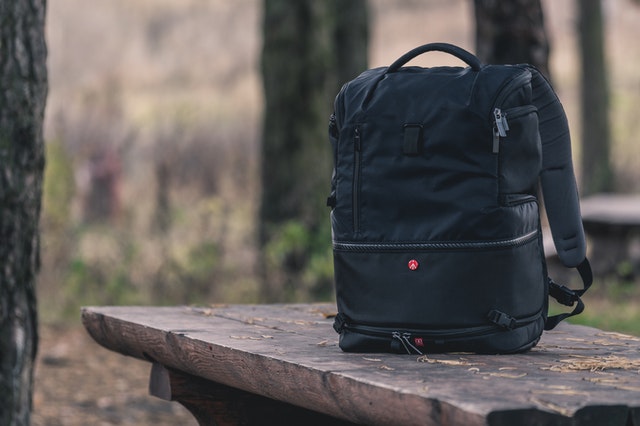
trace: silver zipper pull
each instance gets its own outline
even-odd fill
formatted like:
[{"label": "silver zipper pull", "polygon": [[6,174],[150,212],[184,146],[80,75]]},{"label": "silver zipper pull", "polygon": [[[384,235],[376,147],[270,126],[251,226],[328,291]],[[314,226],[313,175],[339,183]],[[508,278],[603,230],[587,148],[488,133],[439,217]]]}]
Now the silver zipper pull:
[{"label": "silver zipper pull", "polygon": [[501,110],[498,108],[494,108],[494,114],[495,124],[498,131],[498,135],[501,137],[506,137],[508,133],[506,133],[509,129],[508,123],[506,119],[506,115],[503,115]]},{"label": "silver zipper pull", "polygon": [[502,119],[501,121],[503,125],[505,132],[505,133],[509,131],[510,130],[507,119],[507,115],[506,112],[502,114]]},{"label": "silver zipper pull", "polygon": [[499,151],[499,140],[500,136],[498,131],[497,126],[494,125],[493,130],[493,139],[492,152],[496,155]]},{"label": "silver zipper pull", "polygon": [[408,354],[411,354],[411,350],[409,348],[406,343],[403,335],[401,335],[401,333],[397,331],[393,332],[392,333],[392,339],[396,339],[397,340],[401,343],[405,350]]},{"label": "silver zipper pull", "polygon": [[[411,338],[411,334],[409,333],[404,333],[402,336],[403,339],[410,348],[414,350],[417,354],[422,355],[424,354],[416,347],[416,346],[412,344],[410,338]],[[410,350],[409,353],[411,353]]]}]

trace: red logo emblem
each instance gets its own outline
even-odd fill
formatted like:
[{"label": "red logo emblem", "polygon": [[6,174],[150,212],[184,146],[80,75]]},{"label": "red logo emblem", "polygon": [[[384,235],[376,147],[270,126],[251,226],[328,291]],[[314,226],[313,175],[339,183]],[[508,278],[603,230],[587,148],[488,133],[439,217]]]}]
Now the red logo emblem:
[{"label": "red logo emblem", "polygon": [[414,271],[418,269],[419,265],[418,261],[414,259],[413,259],[408,262],[408,268],[412,271]]},{"label": "red logo emblem", "polygon": [[421,337],[417,337],[413,339],[416,346],[420,347],[424,347],[424,343],[422,338]]}]

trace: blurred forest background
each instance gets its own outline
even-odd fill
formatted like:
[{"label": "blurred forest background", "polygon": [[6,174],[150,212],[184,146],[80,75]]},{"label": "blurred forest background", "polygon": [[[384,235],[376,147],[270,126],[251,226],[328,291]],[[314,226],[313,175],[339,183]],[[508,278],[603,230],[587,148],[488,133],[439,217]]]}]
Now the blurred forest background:
[{"label": "blurred forest background", "polygon": [[[93,2],[82,0],[49,1],[47,23],[50,83],[45,129],[47,160],[42,227],[42,265],[38,284],[40,316],[45,323],[77,318],[81,304],[204,304],[226,302],[257,302],[267,300],[260,286],[259,251],[260,144],[264,101],[260,69],[262,38],[262,2],[255,0],[152,0]],[[640,49],[636,46],[640,35],[640,7],[629,0],[603,0],[607,65],[611,94],[612,161],[615,167],[616,192],[640,191],[640,121],[637,116],[640,105]],[[466,0],[373,0],[369,2],[369,67],[388,65],[411,48],[432,41],[451,42],[474,52],[473,2]],[[572,125],[575,163],[580,174],[580,149],[577,17],[574,1],[544,1],[545,23],[551,45],[550,65],[552,78]],[[267,257],[280,258],[312,243],[317,248],[298,277],[299,289],[282,288],[270,301],[331,300],[332,259],[328,231],[326,241],[313,241],[302,224],[290,223],[267,249]],[[414,61],[420,65],[460,64],[446,55],[429,54]],[[330,170],[318,167],[306,172],[325,176],[328,193]]]}]

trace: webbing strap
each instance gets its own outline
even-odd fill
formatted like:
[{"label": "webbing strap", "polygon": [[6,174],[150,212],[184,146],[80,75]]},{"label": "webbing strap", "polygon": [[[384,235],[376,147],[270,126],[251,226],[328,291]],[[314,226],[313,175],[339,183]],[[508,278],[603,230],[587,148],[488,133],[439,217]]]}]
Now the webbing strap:
[{"label": "webbing strap", "polygon": [[580,314],[584,309],[585,306],[580,297],[586,292],[593,282],[593,275],[589,261],[585,258],[576,268],[583,282],[583,288],[576,290],[569,289],[566,286],[555,283],[551,278],[548,278],[549,290],[549,296],[554,298],[561,304],[568,306],[575,306],[572,312],[555,315],[547,318],[545,325],[545,330],[550,330],[556,327],[563,320],[572,316]]}]

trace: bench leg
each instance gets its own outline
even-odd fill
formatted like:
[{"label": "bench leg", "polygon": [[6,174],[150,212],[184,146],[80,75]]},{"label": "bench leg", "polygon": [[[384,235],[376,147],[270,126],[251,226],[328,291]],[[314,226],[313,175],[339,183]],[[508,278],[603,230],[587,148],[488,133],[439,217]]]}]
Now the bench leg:
[{"label": "bench leg", "polygon": [[261,425],[282,424],[326,425],[352,425],[352,423],[331,417],[323,414],[254,394],[168,368],[158,363],[153,363],[150,378],[149,390],[150,394],[165,400],[178,402],[190,411],[201,426]]}]

